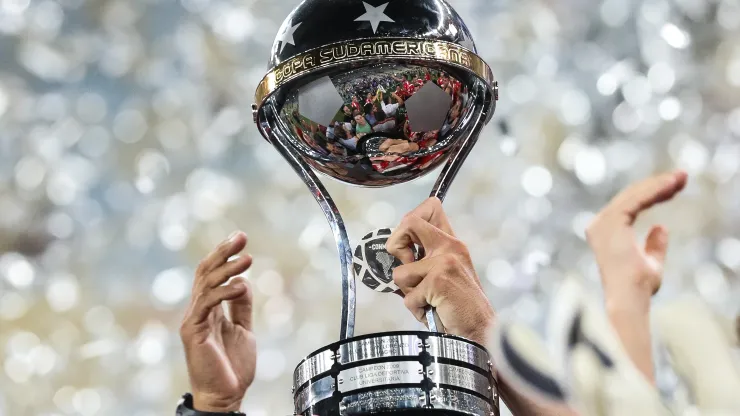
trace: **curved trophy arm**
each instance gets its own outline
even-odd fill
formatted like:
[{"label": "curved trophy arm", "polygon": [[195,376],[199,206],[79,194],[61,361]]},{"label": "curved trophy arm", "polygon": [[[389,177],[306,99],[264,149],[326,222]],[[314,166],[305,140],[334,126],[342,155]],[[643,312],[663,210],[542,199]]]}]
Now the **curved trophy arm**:
[{"label": "curved trophy arm", "polygon": [[[484,111],[477,112],[472,110],[468,115],[472,117],[477,115],[477,119],[472,122],[473,128],[468,131],[464,138],[459,141],[449,160],[443,169],[429,197],[437,197],[443,202],[450,187],[479,138],[480,134],[486,123],[490,119],[489,114]],[[429,331],[434,332],[444,332],[444,328],[436,312],[435,308],[429,307],[426,310],[426,318]],[[476,107],[481,107],[485,109],[487,106],[487,101],[493,98],[482,90],[477,99]],[[492,100],[494,104],[490,106],[490,113],[495,112],[495,101]]]},{"label": "curved trophy arm", "polygon": [[[429,197],[437,197],[443,202],[450,187],[479,138],[481,132],[489,118],[489,114],[483,111],[477,113],[476,120],[472,121],[473,128],[456,144],[456,148],[451,155],[447,163],[443,169]],[[475,107],[485,109],[487,105],[487,101],[491,99],[490,95],[481,90],[481,94],[476,98],[477,102]],[[492,103],[489,113],[495,112],[495,101]],[[467,115],[474,118],[476,114],[474,109]]]},{"label": "curved trophy arm", "polygon": [[[274,146],[300,177],[314,196],[325,215],[331,227],[340,258],[342,278],[342,304],[341,317],[340,340],[344,340],[354,336],[356,304],[356,291],[354,273],[352,269],[352,250],[343,220],[332,198],[319,179],[307,164],[290,150],[290,144],[281,139],[281,134],[272,134],[272,130],[282,131],[280,124],[273,125],[268,124],[264,130],[272,138],[271,142]],[[266,120],[276,120],[279,115],[267,114],[272,111],[270,106],[265,106]]]}]

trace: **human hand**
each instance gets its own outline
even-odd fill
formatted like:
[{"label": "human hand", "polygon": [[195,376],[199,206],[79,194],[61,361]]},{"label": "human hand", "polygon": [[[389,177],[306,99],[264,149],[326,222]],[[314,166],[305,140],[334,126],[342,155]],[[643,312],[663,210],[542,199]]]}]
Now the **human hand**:
[{"label": "human hand", "polygon": [[[256,364],[256,339],[252,331],[252,293],[248,283],[242,278],[235,278],[227,286],[221,286],[231,278],[244,272],[251,266],[252,260],[248,254],[229,261],[246,247],[247,238],[244,233],[238,232],[222,243],[199,264],[195,276],[192,299],[181,326],[180,332],[185,352],[192,390],[194,409],[204,412],[225,412],[238,411],[246,391],[254,380]],[[230,319],[225,318],[222,302],[228,302]]]},{"label": "human hand", "polygon": [[[394,269],[393,274],[394,281],[404,295],[404,304],[420,322],[426,323],[425,310],[428,306],[435,307],[443,325],[450,334],[460,336],[485,345],[494,320],[494,311],[484,293],[479,279],[474,269],[467,246],[456,238],[439,199],[430,198],[406,216],[388,240],[386,244],[386,250],[404,264]],[[423,249],[424,255],[422,259],[416,261],[412,245],[420,245]]]},{"label": "human hand", "polygon": [[492,357],[497,369],[500,382],[538,404],[543,411],[532,413],[526,411],[521,414],[540,414],[544,415],[565,414],[574,415],[569,409],[578,409],[578,414],[591,416],[644,415],[667,416],[671,414],[663,403],[657,390],[641,373],[626,354],[600,306],[590,294],[575,279],[567,279],[553,295],[550,309],[546,315],[546,337],[542,337],[539,330],[522,323],[509,320],[498,323],[491,344]]},{"label": "human hand", "polygon": [[668,241],[668,231],[662,226],[653,226],[644,245],[638,241],[633,225],[639,214],[657,204],[670,200],[684,188],[687,182],[687,174],[681,170],[673,173],[662,174],[634,184],[619,194],[599,213],[586,232],[588,242],[594,252],[601,274],[602,283],[607,297],[638,296],[640,301],[649,303],[649,299],[659,290],[662,282],[662,276]]},{"label": "human hand", "polygon": [[611,323],[615,328],[627,352],[635,364],[649,380],[654,380],[649,315],[651,297],[659,290],[662,282],[663,267],[668,243],[668,231],[662,226],[653,226],[644,244],[638,241],[633,225],[638,215],[654,205],[671,199],[684,188],[687,182],[687,173],[680,171],[656,176],[633,185],[618,195],[600,212],[587,230],[587,239],[594,252],[600,271],[607,309]]}]

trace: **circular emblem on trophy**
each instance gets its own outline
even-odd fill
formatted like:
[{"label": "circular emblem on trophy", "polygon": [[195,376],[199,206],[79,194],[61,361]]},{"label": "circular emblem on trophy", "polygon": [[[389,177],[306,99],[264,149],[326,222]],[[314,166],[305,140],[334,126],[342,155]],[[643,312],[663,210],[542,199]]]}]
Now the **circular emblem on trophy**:
[{"label": "circular emblem on trophy", "polygon": [[[372,232],[364,236],[354,252],[353,261],[355,276],[359,277],[364,285],[375,291],[383,293],[389,293],[398,291],[399,289],[393,281],[393,270],[397,267],[402,265],[401,261],[396,258],[386,251],[386,242],[391,235],[393,230],[388,228],[384,228]],[[416,248],[414,248],[414,255],[418,255]]]}]

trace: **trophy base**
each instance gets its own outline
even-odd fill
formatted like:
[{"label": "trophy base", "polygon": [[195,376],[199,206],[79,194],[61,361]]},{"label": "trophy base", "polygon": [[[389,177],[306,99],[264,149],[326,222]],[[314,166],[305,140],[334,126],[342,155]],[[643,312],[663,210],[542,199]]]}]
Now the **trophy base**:
[{"label": "trophy base", "polygon": [[305,416],[384,415],[452,415],[499,416],[498,392],[488,352],[480,345],[462,338],[439,333],[404,331],[359,336],[329,345],[311,354],[299,364],[294,373],[294,394],[295,414]]}]

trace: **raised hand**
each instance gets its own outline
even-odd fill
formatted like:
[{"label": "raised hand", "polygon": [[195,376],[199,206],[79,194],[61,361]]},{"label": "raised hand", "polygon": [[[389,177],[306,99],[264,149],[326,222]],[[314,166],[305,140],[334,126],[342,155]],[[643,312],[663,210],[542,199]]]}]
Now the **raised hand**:
[{"label": "raised hand", "polygon": [[638,241],[633,225],[639,214],[657,204],[671,199],[684,188],[687,182],[687,173],[680,171],[653,177],[633,185],[618,195],[600,212],[587,230],[587,239],[594,252],[600,271],[609,317],[628,353],[637,366],[649,380],[653,380],[653,368],[649,322],[650,297],[659,290],[662,282],[663,267],[668,243],[668,232],[663,226],[653,226],[645,243]]},{"label": "raised hand", "polygon": [[[493,324],[494,312],[484,293],[479,279],[475,271],[467,247],[454,234],[439,199],[431,198],[407,215],[393,233],[386,243],[386,249],[404,264],[394,269],[393,280],[403,293],[405,305],[420,322],[426,323],[425,308],[429,306],[435,307],[442,323],[448,333],[460,336],[482,344],[486,344],[488,332]],[[421,260],[415,261],[413,245],[421,246],[425,254]]]},{"label": "raised hand", "polygon": [[[232,278],[239,275],[250,267],[252,260],[248,254],[229,261],[246,247],[247,239],[245,233],[237,232],[220,245],[201,262],[196,271],[191,301],[180,330],[181,338],[184,346],[195,409],[204,412],[225,412],[238,411],[247,389],[254,380],[256,364],[256,340],[252,330],[252,294],[249,284],[242,278],[234,278],[227,286],[223,285]],[[226,319],[222,305],[226,301],[231,319]]]},{"label": "raised hand", "polygon": [[[484,292],[465,244],[456,238],[439,199],[431,198],[405,216],[386,243],[387,251],[399,259],[404,265],[394,268],[393,280],[403,293],[405,305],[420,322],[426,323],[425,310],[428,306],[435,307],[442,325],[449,334],[460,336],[485,346],[489,345],[490,335],[494,330],[495,314]],[[517,415],[573,416],[572,410],[561,407],[542,407],[511,388],[505,380],[498,383],[501,397],[511,411]],[[421,260],[415,261],[413,245],[421,246],[425,255]]]},{"label": "raised hand", "polygon": [[[576,280],[566,280],[553,295],[553,301],[547,317],[547,339],[542,339],[535,329],[513,322],[503,322],[498,325],[492,344],[493,357],[499,371],[500,378],[521,392],[541,402],[578,409],[580,415],[591,416],[646,415],[657,416],[667,416],[672,413],[661,401],[660,394],[634,365],[621,346],[620,341],[600,307]],[[550,416],[553,412],[542,413]]]}]

